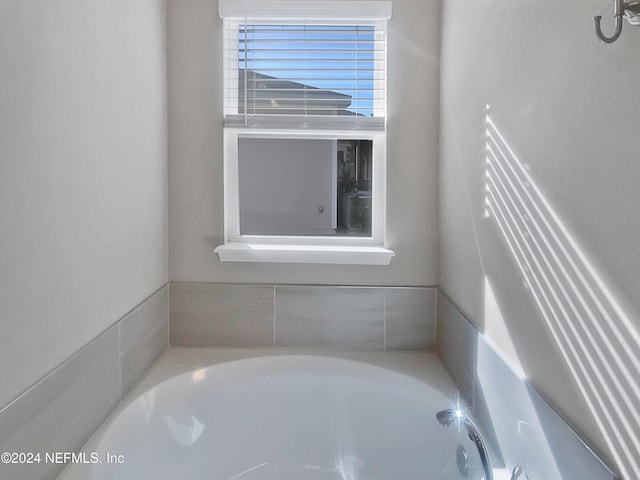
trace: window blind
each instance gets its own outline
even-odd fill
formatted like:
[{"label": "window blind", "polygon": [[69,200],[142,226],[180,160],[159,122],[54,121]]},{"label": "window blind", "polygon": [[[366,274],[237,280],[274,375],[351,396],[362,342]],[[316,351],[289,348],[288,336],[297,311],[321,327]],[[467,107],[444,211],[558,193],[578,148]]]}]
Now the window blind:
[{"label": "window blind", "polygon": [[383,127],[386,113],[386,21],[332,20],[315,21],[239,18],[224,18],[225,65],[224,69],[225,119],[227,124],[256,126],[284,124],[294,126],[324,125],[328,127],[342,125]]}]

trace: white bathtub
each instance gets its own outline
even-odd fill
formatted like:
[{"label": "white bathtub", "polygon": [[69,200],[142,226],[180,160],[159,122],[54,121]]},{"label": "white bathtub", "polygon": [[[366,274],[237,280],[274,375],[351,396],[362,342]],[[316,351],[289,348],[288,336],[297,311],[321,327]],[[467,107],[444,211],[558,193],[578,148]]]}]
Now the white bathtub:
[{"label": "white bathtub", "polygon": [[[462,443],[476,469],[466,479],[483,479],[478,455],[468,437],[455,426],[444,427],[436,421],[435,412],[452,406],[452,400],[428,384],[405,375],[359,362],[318,356],[286,355],[228,362],[180,375],[160,384],[138,398],[113,418],[86,449],[88,463],[74,466],[67,478],[82,478],[94,480],[241,480],[462,480],[456,464],[456,451]],[[102,463],[91,464],[96,459]]]}]

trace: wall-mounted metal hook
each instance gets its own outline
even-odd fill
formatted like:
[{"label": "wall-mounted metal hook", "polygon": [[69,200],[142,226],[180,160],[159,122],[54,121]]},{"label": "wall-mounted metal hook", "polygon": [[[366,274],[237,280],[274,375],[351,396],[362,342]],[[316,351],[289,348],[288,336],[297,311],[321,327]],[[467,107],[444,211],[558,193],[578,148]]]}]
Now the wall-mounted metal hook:
[{"label": "wall-mounted metal hook", "polygon": [[620,36],[622,32],[623,24],[624,4],[625,6],[624,0],[614,0],[615,4],[615,11],[614,15],[616,28],[614,33],[610,38],[604,35],[601,29],[601,22],[602,16],[597,16],[593,18],[594,22],[596,34],[600,41],[604,42],[609,44],[615,42]]},{"label": "wall-mounted metal hook", "polygon": [[621,36],[623,25],[623,18],[626,17],[629,22],[634,25],[640,24],[640,1],[625,2],[624,0],[614,0],[615,10],[614,14],[615,24],[615,30],[613,35],[610,38],[603,34],[601,27],[601,15],[593,18],[597,37],[602,42],[609,44],[614,42]]}]

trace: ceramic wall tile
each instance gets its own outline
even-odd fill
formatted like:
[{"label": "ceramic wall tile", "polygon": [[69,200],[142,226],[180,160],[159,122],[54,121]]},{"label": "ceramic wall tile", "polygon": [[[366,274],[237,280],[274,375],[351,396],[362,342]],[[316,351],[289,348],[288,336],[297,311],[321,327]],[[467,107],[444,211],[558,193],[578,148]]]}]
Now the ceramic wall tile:
[{"label": "ceramic wall tile", "polygon": [[159,356],[168,346],[169,322],[169,292],[168,285],[165,285],[142,303],[119,322],[120,330],[120,352],[122,387],[122,395],[126,395],[148,370]]},{"label": "ceramic wall tile", "polygon": [[431,350],[435,348],[436,323],[435,316],[436,288],[384,288],[385,300],[385,349],[392,350]]},{"label": "ceramic wall tile", "polygon": [[276,346],[299,347],[349,348],[371,350],[375,349],[382,350],[384,345],[384,289],[349,287],[317,287],[277,286],[276,291]]},{"label": "ceramic wall tile", "polygon": [[170,344],[176,346],[273,346],[274,302],[274,287],[263,285],[243,285],[196,283],[171,283],[170,288]]},{"label": "ceramic wall tile", "polygon": [[84,444],[118,404],[121,396],[120,381],[118,326],[114,325],[42,379],[0,412],[0,452],[32,452],[41,454],[41,462],[33,464],[0,464],[0,478],[13,479],[48,480],[55,478],[64,469],[64,463],[45,462],[45,454],[57,452],[78,452]]}]

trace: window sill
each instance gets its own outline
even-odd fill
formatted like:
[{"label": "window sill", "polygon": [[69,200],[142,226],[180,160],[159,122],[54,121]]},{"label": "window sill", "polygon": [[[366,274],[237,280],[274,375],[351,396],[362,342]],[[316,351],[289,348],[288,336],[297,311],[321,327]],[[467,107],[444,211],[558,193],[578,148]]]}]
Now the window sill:
[{"label": "window sill", "polygon": [[311,245],[278,245],[231,242],[223,245],[217,246],[214,251],[223,262],[267,262],[290,263],[337,264],[362,265],[388,265],[395,254],[391,250],[375,246],[333,246]]}]

